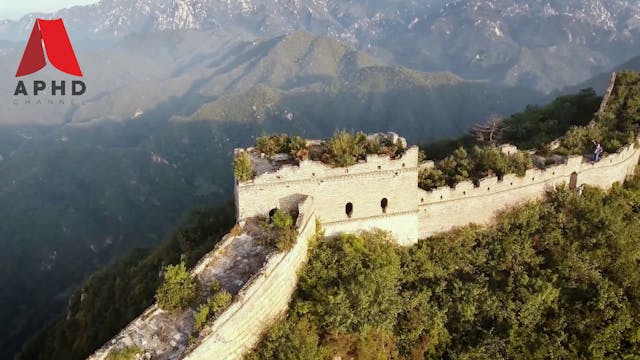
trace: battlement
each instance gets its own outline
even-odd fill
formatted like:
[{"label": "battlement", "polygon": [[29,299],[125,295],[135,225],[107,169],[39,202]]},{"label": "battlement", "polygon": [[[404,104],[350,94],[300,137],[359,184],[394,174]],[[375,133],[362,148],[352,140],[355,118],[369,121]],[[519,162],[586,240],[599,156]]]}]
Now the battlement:
[{"label": "battlement", "polygon": [[[412,146],[393,158],[388,155],[369,154],[353,165],[346,167],[335,167],[319,161],[309,160],[301,160],[295,163],[283,163],[274,165],[267,169],[264,165],[253,166],[265,170],[256,172],[255,178],[245,181],[236,181],[235,190],[237,218],[240,223],[251,217],[268,215],[277,209],[291,210],[296,208],[297,204],[308,195],[316,199],[314,204],[317,216],[328,235],[351,229],[369,229],[380,227],[393,232],[400,241],[415,241],[417,237],[417,210],[416,197],[418,186],[418,147]],[[252,151],[252,161],[263,156]],[[397,226],[407,222],[414,224],[409,227]],[[404,141],[398,137],[395,141]]]},{"label": "battlement", "polygon": [[246,187],[304,181],[316,181],[320,179],[355,176],[370,175],[377,173],[388,171],[400,171],[413,170],[418,167],[418,157],[419,149],[415,145],[414,147],[408,148],[402,156],[396,159],[392,159],[387,155],[366,155],[366,160],[360,161],[356,164],[348,167],[333,167],[322,162],[311,160],[302,160],[297,163],[281,163],[271,168],[271,170],[262,171],[250,180],[238,183],[238,187],[246,188]]},{"label": "battlement", "polygon": [[530,169],[521,177],[514,174],[509,174],[500,179],[494,176],[480,179],[477,186],[472,181],[465,181],[457,184],[455,188],[445,186],[429,191],[418,189],[419,204],[419,234],[421,238],[471,223],[483,224],[488,222],[501,210],[520,203],[541,198],[545,192],[563,183],[575,189],[582,184],[599,187],[605,189],[609,188],[616,182],[623,182],[628,176],[633,174],[640,157],[640,150],[635,143],[623,147],[613,154],[609,154],[596,163],[579,156],[569,156],[563,164],[552,165],[544,169]]},{"label": "battlement", "polygon": [[[390,131],[389,133],[379,133],[367,135],[360,135],[363,141],[382,147],[390,144],[397,145],[404,151],[391,155],[372,153],[365,154],[363,158],[358,159],[355,164],[347,167],[330,165],[325,161],[320,161],[329,154],[324,146],[327,141],[319,140],[304,140],[297,137],[298,145],[304,144],[305,149],[300,151],[300,157],[289,153],[274,153],[270,156],[264,153],[260,152],[258,148],[236,148],[233,153],[236,157],[242,153],[247,153],[250,157],[253,176],[251,180],[241,181],[241,183],[260,184],[275,182],[280,182],[284,179],[293,180],[302,180],[310,178],[341,176],[348,173],[366,173],[379,170],[383,167],[387,170],[404,168],[411,163],[417,164],[418,149],[408,149],[406,139]],[[371,151],[371,149],[360,148],[364,151]],[[289,140],[285,135],[281,135],[285,139]],[[402,162],[398,161],[402,157]]]},{"label": "battlement", "polygon": [[[293,210],[301,200],[310,195],[315,199],[316,214],[327,235],[379,228],[392,232],[401,244],[409,244],[439,232],[470,223],[487,223],[500,210],[518,203],[539,198],[549,189],[564,183],[575,189],[582,183],[607,189],[615,182],[621,182],[635,170],[640,152],[635,144],[630,144],[594,163],[579,156],[569,156],[559,163],[541,169],[535,168],[527,170],[523,176],[508,174],[500,179],[494,176],[481,179],[475,184],[471,181],[460,182],[453,188],[445,186],[429,191],[418,188],[419,171],[423,167],[429,167],[430,162],[419,164],[418,158],[419,150],[417,146],[408,147],[402,155],[395,158],[384,155],[366,155],[365,159],[347,167],[334,167],[319,161],[301,160],[294,163],[285,161],[260,172],[251,180],[236,183],[235,190],[238,222],[254,216],[267,216],[277,208]],[[503,146],[501,151],[514,153],[518,150],[512,146]],[[253,158],[261,157],[253,152]]]}]

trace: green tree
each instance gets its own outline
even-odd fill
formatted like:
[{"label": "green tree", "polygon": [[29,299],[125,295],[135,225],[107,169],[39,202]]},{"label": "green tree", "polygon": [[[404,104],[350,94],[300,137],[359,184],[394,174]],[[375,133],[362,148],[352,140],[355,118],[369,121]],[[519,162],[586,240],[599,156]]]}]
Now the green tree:
[{"label": "green tree", "polygon": [[419,171],[419,187],[426,190],[431,190],[443,186],[447,184],[446,178],[441,170],[434,168],[429,168]]},{"label": "green tree", "polygon": [[269,157],[271,157],[278,153],[290,153],[289,143],[289,139],[288,135],[284,134],[274,134],[272,135],[265,135],[261,136],[256,139],[256,149]]},{"label": "green tree", "polygon": [[327,159],[331,165],[341,167],[347,167],[355,164],[360,158],[364,156],[366,152],[365,148],[367,143],[366,136],[362,133],[352,134],[344,130],[334,133],[333,137],[326,141],[325,143]]},{"label": "green tree", "polygon": [[300,301],[295,303],[296,308],[303,309],[319,321],[320,328],[326,331],[358,332],[367,327],[382,329],[391,329],[400,310],[400,298],[397,292],[401,273],[400,268],[400,258],[397,251],[397,247],[388,234],[383,232],[372,232],[359,235],[345,234],[341,235],[338,241],[325,241],[318,244],[314,257],[310,262],[299,283]]},{"label": "green tree", "polygon": [[312,323],[308,317],[304,317],[297,321],[290,319],[283,319],[278,321],[273,325],[269,329],[263,337],[263,340],[259,351],[255,351],[244,357],[248,360],[314,360],[328,358],[329,354],[326,350],[321,348],[320,343],[320,338],[317,327]]},{"label": "green tree", "polygon": [[144,352],[142,350],[136,347],[125,347],[117,350],[113,350],[107,355],[106,360],[134,360]]},{"label": "green tree", "polygon": [[201,304],[198,308],[196,312],[194,314],[194,329],[197,333],[198,332],[202,329],[208,320],[210,316],[210,309],[208,305],[206,304]]},{"label": "green tree", "polygon": [[238,181],[247,181],[253,179],[253,172],[251,159],[249,154],[245,152],[240,152],[235,158],[233,164],[234,175]]},{"label": "green tree", "polygon": [[157,302],[160,307],[165,310],[176,313],[184,310],[193,303],[197,296],[199,291],[199,285],[196,279],[193,278],[186,269],[184,262],[182,262],[178,265],[169,265],[165,268],[164,277],[164,281],[158,289],[155,296]]}]

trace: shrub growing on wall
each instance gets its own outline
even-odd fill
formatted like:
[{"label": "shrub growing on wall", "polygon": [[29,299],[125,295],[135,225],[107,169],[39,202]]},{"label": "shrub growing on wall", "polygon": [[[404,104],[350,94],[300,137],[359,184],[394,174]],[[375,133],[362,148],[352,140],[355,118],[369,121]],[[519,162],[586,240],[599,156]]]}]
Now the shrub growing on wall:
[{"label": "shrub growing on wall", "polygon": [[292,215],[285,211],[278,209],[271,217],[270,222],[264,221],[262,224],[263,233],[260,241],[263,245],[276,247],[280,251],[287,251],[294,247],[298,233],[294,226],[294,219]]},{"label": "shrub growing on wall", "polygon": [[367,142],[366,137],[363,133],[352,134],[344,130],[335,133],[332,138],[325,142],[326,151],[323,161],[327,162],[334,166],[341,167],[347,167],[355,164],[359,158],[365,155],[365,147]]},{"label": "shrub growing on wall", "polygon": [[184,261],[177,265],[168,265],[165,270],[164,275],[164,281],[157,290],[155,297],[160,307],[165,310],[176,313],[186,309],[194,301],[198,294],[199,290],[199,285],[196,279],[191,276],[186,269]]},{"label": "shrub growing on wall", "polygon": [[434,168],[425,169],[419,172],[419,187],[423,189],[434,189],[446,185],[446,178],[441,170]]},{"label": "shrub growing on wall", "polygon": [[138,359],[136,358],[144,352],[136,347],[126,347],[124,348],[111,351],[106,358],[106,360],[133,360]]},{"label": "shrub growing on wall", "polygon": [[271,219],[272,225],[278,229],[283,230],[290,229],[293,225],[293,218],[288,212],[278,209],[274,214]]},{"label": "shrub growing on wall", "polygon": [[499,148],[490,146],[483,148],[476,146],[471,149],[471,155],[462,147],[457,149],[450,155],[436,163],[434,168],[421,170],[419,176],[419,186],[425,190],[429,190],[446,185],[454,188],[459,182],[470,180],[476,183],[481,179],[488,176],[495,176],[502,178],[505,174],[514,173],[520,176],[524,176],[527,169],[531,169],[533,165],[530,154],[521,151],[511,155],[504,154]]},{"label": "shrub growing on wall", "polygon": [[299,136],[290,137],[286,134],[275,134],[271,135],[265,135],[261,136],[256,139],[256,150],[266,155],[271,158],[276,154],[284,153],[285,154],[289,154],[292,158],[296,158],[300,159],[305,158],[308,154],[306,141]]},{"label": "shrub growing on wall", "polygon": [[219,290],[214,292],[214,294],[207,299],[206,303],[200,305],[197,311],[194,315],[194,331],[200,331],[208,320],[214,316],[218,314],[223,310],[230,304],[232,299],[232,295],[228,291],[224,290]]},{"label": "shrub growing on wall", "polygon": [[256,139],[256,150],[270,157],[278,153],[282,152],[282,149],[285,145],[287,134],[278,134],[276,135],[267,135],[261,136]]},{"label": "shrub growing on wall", "polygon": [[253,178],[253,172],[251,160],[250,156],[245,152],[241,152],[235,157],[233,164],[234,174],[236,178],[240,181],[247,181]]}]

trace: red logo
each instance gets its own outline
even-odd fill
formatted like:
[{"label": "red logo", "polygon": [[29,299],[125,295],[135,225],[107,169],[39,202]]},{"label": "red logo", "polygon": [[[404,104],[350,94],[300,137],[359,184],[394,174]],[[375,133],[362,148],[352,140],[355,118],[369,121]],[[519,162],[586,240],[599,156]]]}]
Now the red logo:
[{"label": "red logo", "polygon": [[57,69],[67,74],[75,76],[82,76],[82,72],[69,39],[62,19],[48,20],[38,19],[35,22],[33,29],[27,44],[15,77],[19,77],[32,74],[42,69],[46,64],[48,58],[49,62]]}]

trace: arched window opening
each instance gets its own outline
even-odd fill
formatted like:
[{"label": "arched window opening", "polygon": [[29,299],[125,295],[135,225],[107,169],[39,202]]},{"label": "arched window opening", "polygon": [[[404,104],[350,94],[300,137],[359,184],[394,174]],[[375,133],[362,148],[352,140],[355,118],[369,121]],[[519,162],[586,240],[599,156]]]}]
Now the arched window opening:
[{"label": "arched window opening", "polygon": [[383,213],[386,213],[388,205],[388,200],[387,198],[383,198],[380,203],[381,208]]},{"label": "arched window opening", "polygon": [[271,221],[277,210],[277,208],[274,208],[269,211],[269,222]]},{"label": "arched window opening", "polygon": [[345,208],[345,212],[348,217],[351,217],[353,213],[353,204],[350,202],[346,204]]}]

